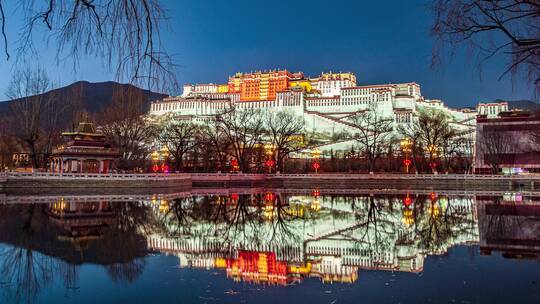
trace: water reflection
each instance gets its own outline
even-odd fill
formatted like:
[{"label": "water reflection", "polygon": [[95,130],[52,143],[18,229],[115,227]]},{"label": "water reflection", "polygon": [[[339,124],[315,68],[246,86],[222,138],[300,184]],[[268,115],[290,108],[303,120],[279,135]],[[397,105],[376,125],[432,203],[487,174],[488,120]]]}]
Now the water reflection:
[{"label": "water reflection", "polygon": [[425,259],[428,255],[445,255],[452,246],[479,244],[482,254],[488,255],[495,251],[503,252],[505,257],[537,259],[540,252],[540,197],[516,194],[478,195],[473,194],[453,195],[438,193],[358,193],[354,195],[329,194],[317,189],[299,194],[262,190],[245,194],[233,192],[202,195],[195,194],[153,195],[124,203],[86,197],[70,198],[61,197],[49,198],[43,203],[6,203],[0,206],[0,244],[0,269],[6,298],[15,302],[32,299],[55,281],[61,281],[66,291],[76,290],[79,284],[79,268],[84,262],[101,266],[112,281],[131,283],[141,276],[146,266],[146,255],[159,253],[176,256],[180,267],[216,269],[234,281],[283,286],[299,283],[308,278],[316,278],[324,282],[352,283],[360,279],[363,271],[376,270],[418,273],[423,272]]},{"label": "water reflection", "polygon": [[444,254],[448,248],[457,244],[477,243],[479,239],[476,210],[473,197],[453,197],[433,195],[366,195],[360,196],[282,195],[269,192],[247,196],[208,196],[157,202],[154,209],[163,226],[163,230],[148,236],[148,247],[152,250],[178,255],[181,267],[224,268],[228,276],[236,280],[283,285],[298,282],[307,277],[317,277],[326,282],[354,282],[358,277],[359,269],[422,272],[424,257],[429,254]]}]

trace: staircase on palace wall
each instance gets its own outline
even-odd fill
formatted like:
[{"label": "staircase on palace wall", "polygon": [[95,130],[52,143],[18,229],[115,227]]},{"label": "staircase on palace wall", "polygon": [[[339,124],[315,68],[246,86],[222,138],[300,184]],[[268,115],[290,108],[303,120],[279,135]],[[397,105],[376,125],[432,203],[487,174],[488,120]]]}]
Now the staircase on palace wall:
[{"label": "staircase on palace wall", "polygon": [[329,116],[323,114],[319,112],[310,110],[305,110],[304,114],[306,115],[308,119],[312,119],[313,126],[316,125],[318,129],[324,129],[322,130],[331,129],[332,133],[345,131],[351,133],[357,132],[358,128],[354,124]]}]

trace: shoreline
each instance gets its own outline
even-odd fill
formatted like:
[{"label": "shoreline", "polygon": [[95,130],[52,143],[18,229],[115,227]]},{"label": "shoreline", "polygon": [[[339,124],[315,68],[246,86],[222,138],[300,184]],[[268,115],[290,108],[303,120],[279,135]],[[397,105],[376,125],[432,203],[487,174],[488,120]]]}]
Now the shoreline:
[{"label": "shoreline", "polygon": [[505,190],[540,191],[540,175],[517,175],[513,176],[497,175],[471,175],[451,174],[445,175],[417,174],[270,174],[200,173],[150,174],[65,174],[43,173],[0,173],[0,191],[6,192],[39,192],[43,190],[60,189],[82,190],[97,189],[120,189],[124,192],[159,189],[180,189],[184,191],[189,191],[193,188],[255,188],[259,187],[287,189],[314,189],[318,188],[335,189],[352,189],[379,190],[390,189],[441,190]]}]

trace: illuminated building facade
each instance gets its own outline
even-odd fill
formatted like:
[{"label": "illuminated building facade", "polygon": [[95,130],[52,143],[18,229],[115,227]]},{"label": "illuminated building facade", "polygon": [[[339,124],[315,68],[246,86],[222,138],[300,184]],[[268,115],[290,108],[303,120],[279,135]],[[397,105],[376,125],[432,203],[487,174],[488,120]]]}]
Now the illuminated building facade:
[{"label": "illuminated building facade", "polygon": [[341,96],[341,88],[348,88],[356,86],[356,76],[352,73],[331,73],[323,73],[318,77],[309,79],[310,85],[322,95],[320,96],[326,97]]},{"label": "illuminated building facade", "polygon": [[108,173],[116,168],[116,162],[120,159],[121,155],[118,149],[113,148],[106,142],[104,134],[97,132],[92,123],[86,121],[80,123],[75,131],[69,132],[63,132],[62,136],[68,139],[67,143],[53,149],[50,159],[50,172],[79,173]]},{"label": "illuminated building facade", "polygon": [[488,114],[478,116],[477,120],[476,139],[476,146],[475,160],[474,164],[476,173],[484,174],[497,173],[501,172],[506,174],[510,174],[526,172],[540,172],[540,157],[538,152],[540,148],[540,143],[538,140],[540,133],[540,117],[532,115],[528,112],[518,111],[512,111],[510,112],[502,112],[495,118],[490,118]]},{"label": "illuminated building facade", "polygon": [[[264,111],[288,111],[304,118],[306,131],[312,131],[332,135],[338,133],[356,133],[357,129],[351,125],[350,119],[353,114],[375,108],[380,112],[381,117],[394,120],[394,130],[398,130],[400,126],[407,126],[413,123],[422,109],[437,109],[447,114],[453,127],[474,137],[476,111],[469,109],[449,109],[441,100],[424,98],[421,93],[420,85],[414,82],[377,85],[357,85],[356,76],[352,73],[322,73],[319,77],[309,78],[300,73],[291,73],[286,70],[248,73],[239,73],[229,78],[226,92],[219,89],[222,85],[188,85],[181,97],[171,97],[152,103],[149,114],[157,116],[170,113],[192,117],[196,120],[201,117],[216,115],[232,107],[239,109],[258,109]],[[465,153],[472,153],[473,137],[468,146],[463,148]],[[329,146],[325,148],[337,150],[336,146]],[[345,149],[349,149],[355,143],[351,142]]]},{"label": "illuminated building facade", "polygon": [[275,71],[269,71],[250,73],[239,73],[229,78],[228,87],[228,93],[240,93],[240,101],[250,101],[275,100],[277,92],[283,91],[289,89],[289,81],[295,77],[301,77],[301,75],[294,75],[286,70],[277,70]]},{"label": "illuminated building facade", "polygon": [[477,105],[477,109],[478,115],[482,115],[487,117],[488,118],[497,118],[501,112],[505,112],[509,111],[508,103],[506,102],[494,102],[490,103],[480,103]]}]

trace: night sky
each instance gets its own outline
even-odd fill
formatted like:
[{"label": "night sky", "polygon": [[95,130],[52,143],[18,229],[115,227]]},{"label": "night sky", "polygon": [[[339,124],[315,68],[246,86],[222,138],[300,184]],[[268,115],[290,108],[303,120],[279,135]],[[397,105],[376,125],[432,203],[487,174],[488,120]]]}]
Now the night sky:
[{"label": "night sky", "polygon": [[[320,0],[300,1],[282,0],[176,1],[164,1],[169,14],[169,27],[162,30],[162,40],[179,65],[178,76],[180,83],[204,82],[225,83],[228,76],[237,72],[246,72],[263,69],[285,68],[291,71],[301,71],[313,77],[324,71],[351,71],[356,73],[358,85],[416,81],[421,85],[423,95],[429,98],[441,98],[451,107],[474,106],[477,102],[496,99],[535,99],[533,89],[525,79],[506,77],[498,79],[505,69],[506,58],[500,57],[492,59],[480,72],[476,67],[474,59],[465,48],[456,51],[451,58],[446,58],[441,67],[435,69],[431,67],[431,54],[434,41],[429,32],[433,20],[428,1],[324,1]],[[36,36],[35,41],[39,55],[37,60],[47,71],[57,86],[66,85],[77,80],[106,81],[114,78],[104,65],[96,59],[86,59],[74,73],[71,61],[62,61],[59,65],[51,64],[54,60],[53,44]],[[17,18],[22,14],[12,1],[8,5],[8,33],[13,53],[21,23]],[[5,91],[15,65],[15,60],[6,61],[4,56],[0,56],[0,100],[5,98]]]}]

